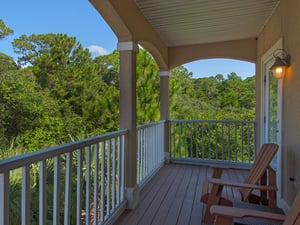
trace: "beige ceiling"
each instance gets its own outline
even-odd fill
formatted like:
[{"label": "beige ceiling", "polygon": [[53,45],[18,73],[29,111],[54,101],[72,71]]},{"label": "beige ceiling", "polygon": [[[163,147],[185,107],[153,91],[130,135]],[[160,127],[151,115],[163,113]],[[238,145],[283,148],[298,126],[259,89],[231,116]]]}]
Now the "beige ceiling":
[{"label": "beige ceiling", "polygon": [[280,0],[89,0],[99,12],[106,21],[117,36],[119,42],[125,42],[132,41],[139,44],[150,52],[155,59],[161,70],[168,70],[182,64],[196,60],[210,58],[229,58],[256,62],[257,58],[257,43],[256,39],[265,26],[275,10]]},{"label": "beige ceiling", "polygon": [[146,19],[167,46],[177,46],[226,41],[257,37],[272,14],[277,5],[280,0],[135,0],[136,4]]}]

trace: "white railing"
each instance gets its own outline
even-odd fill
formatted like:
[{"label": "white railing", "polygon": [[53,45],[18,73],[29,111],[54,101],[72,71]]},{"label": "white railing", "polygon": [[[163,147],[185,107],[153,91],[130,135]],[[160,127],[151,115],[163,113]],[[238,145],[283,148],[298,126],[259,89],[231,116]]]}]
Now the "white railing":
[{"label": "white railing", "polygon": [[254,160],[256,154],[255,149],[256,144],[255,123],[254,121],[237,121],[229,120],[231,121],[217,120],[170,120],[170,147],[171,157],[173,162],[196,163],[196,164],[215,163],[238,164],[251,164]]},{"label": "white railing", "polygon": [[165,120],[157,122],[139,126],[137,128],[137,144],[138,148],[137,155],[137,184],[142,185],[160,168],[164,165],[164,132]]},{"label": "white railing", "polygon": [[0,225],[17,224],[28,225],[43,224],[64,225],[74,224],[79,225],[102,224],[121,208],[125,207],[124,186],[124,147],[128,130],[123,130],[96,137],[42,150],[35,152],[11,158],[0,161]]}]

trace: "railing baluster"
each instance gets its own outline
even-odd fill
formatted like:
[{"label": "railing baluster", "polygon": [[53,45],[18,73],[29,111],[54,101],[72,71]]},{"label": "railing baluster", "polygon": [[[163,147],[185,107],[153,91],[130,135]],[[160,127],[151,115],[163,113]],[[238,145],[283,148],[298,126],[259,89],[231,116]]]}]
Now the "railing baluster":
[{"label": "railing baluster", "polygon": [[71,153],[67,152],[69,153],[66,153],[66,164],[65,185],[65,190],[64,211],[64,225],[70,225],[70,219],[71,213],[70,215],[71,205],[70,203],[71,199],[71,192],[72,170]]},{"label": "railing baluster", "polygon": [[98,144],[94,144],[94,195],[93,204],[94,204],[93,208],[94,216],[93,221],[94,219],[94,225],[97,225],[98,223],[98,182],[99,172],[98,168],[99,162],[99,146]]},{"label": "railing baluster", "polygon": [[155,143],[154,140],[154,136],[153,127],[150,127],[149,129],[150,137],[150,141],[152,142],[148,142],[149,149],[150,159],[149,161],[151,162],[150,165],[149,171],[151,174],[153,167],[154,169],[154,149],[152,144],[150,143]]},{"label": "railing baluster", "polygon": [[209,156],[209,160],[211,160],[211,141],[210,143],[211,139],[211,128],[210,130],[211,126],[210,128],[211,123],[209,121],[208,123],[208,148]]},{"label": "railing baluster", "polygon": [[184,149],[183,147],[184,154],[184,158],[187,158],[187,130],[186,132],[187,128],[187,124],[188,123],[184,122]]},{"label": "railing baluster", "polygon": [[237,125],[235,121],[234,126],[234,148],[235,152],[234,150],[235,154],[235,161],[236,163],[238,158],[237,145],[237,126],[235,125]]},{"label": "railing baluster", "polygon": [[145,140],[144,142],[145,138],[145,130],[143,129],[141,129],[141,151],[142,155],[141,158],[141,162],[140,167],[139,165],[141,172],[140,181],[140,183],[142,179],[145,175],[145,160],[146,162],[145,157],[146,159],[145,155],[146,151]]},{"label": "railing baluster", "polygon": [[76,201],[76,224],[79,225],[81,224],[81,220],[82,212],[81,213],[82,207],[82,198],[81,200],[82,192],[82,149],[78,149],[77,152],[77,180]]},{"label": "railing baluster", "polygon": [[[173,153],[171,156],[171,157],[176,158],[175,152],[176,150],[176,136],[177,132],[176,131],[176,127],[177,123],[175,122],[173,126],[172,125],[172,123],[170,123],[170,127],[174,127],[173,128],[173,134],[174,132],[173,139],[173,152],[171,147],[171,153]],[[172,138],[172,133],[170,135]]]},{"label": "railing baluster", "polygon": [[251,158],[250,153],[250,123],[247,123],[247,142],[248,156],[248,163],[250,163],[250,156]]},{"label": "railing baluster", "polygon": [[118,162],[117,167],[117,179],[118,177],[117,184],[117,198],[116,200],[118,205],[121,201],[120,198],[121,192],[120,194],[121,189],[120,191],[121,185],[121,139],[119,136],[117,139],[117,164]]},{"label": "railing baluster", "polygon": [[218,141],[218,130],[219,132],[218,128],[218,124],[219,123],[215,122],[215,128],[216,136],[215,134],[216,139],[215,142],[216,148],[215,146],[216,150],[216,159],[218,162],[219,158],[219,154]]},{"label": "railing baluster", "polygon": [[59,225],[60,223],[60,156],[55,156],[54,159],[54,172],[53,191],[53,225]]},{"label": "railing baluster", "polygon": [[227,147],[228,155],[228,161],[231,162],[231,138],[230,131],[231,129],[230,128],[231,124],[228,123],[227,125],[228,131],[228,139],[227,137],[228,141],[228,149]]},{"label": "railing baluster", "polygon": [[193,129],[193,123],[190,123],[190,153],[189,157],[192,158],[193,158],[193,151],[192,153],[193,147],[193,141],[192,143],[193,139],[192,136],[193,132],[192,127]]},{"label": "railing baluster", "polygon": [[139,132],[138,130],[137,134],[138,138],[137,139],[137,144],[138,148],[137,155],[137,183],[141,182],[140,181],[140,179],[141,173],[139,164],[140,165],[141,163],[141,131]]},{"label": "railing baluster", "polygon": [[107,167],[106,178],[107,176],[106,187],[107,188],[106,191],[107,191],[106,196],[107,197],[106,204],[107,210],[106,215],[107,217],[110,213],[110,193],[111,195],[110,189],[111,175],[110,177],[111,171],[110,173],[111,169],[111,142],[110,139],[107,143]]},{"label": "railing baluster", "polygon": [[116,155],[115,147],[116,149],[115,140],[116,139],[112,139],[112,158],[113,156],[112,163],[112,189],[111,187],[112,195],[112,208],[114,211],[115,207],[115,202],[116,198],[115,196],[116,188],[115,184],[116,185],[115,181],[116,171],[116,158],[115,153]]},{"label": "railing baluster", "polygon": [[242,136],[241,141],[242,154],[242,158],[241,156],[242,159],[242,162],[244,162],[244,146],[243,135],[243,131],[244,125],[242,121],[241,126],[241,138]]},{"label": "railing baluster", "polygon": [[222,122],[222,139],[221,137],[222,141],[222,161],[224,161],[224,122]]},{"label": "railing baluster", "polygon": [[144,168],[143,171],[144,169],[143,177],[146,177],[146,174],[148,174],[148,146],[145,138],[146,138],[148,134],[148,130],[147,129],[143,129],[143,134],[144,134],[143,138],[144,152],[143,167]]},{"label": "railing baluster", "polygon": [[181,122],[179,122],[179,134],[178,138],[179,140],[178,147],[179,147],[178,151],[178,155],[176,155],[176,157],[180,157],[181,155],[181,147],[182,149],[181,142],[181,138],[182,140],[181,133],[182,133],[181,128]]},{"label": "railing baluster", "polygon": [[46,161],[44,160],[42,161],[40,161],[39,174],[39,224],[46,224]]},{"label": "railing baluster", "polygon": [[204,132],[205,130],[204,129],[205,127],[203,122],[201,122],[202,136],[201,134],[202,146],[202,159],[205,159],[205,145]]},{"label": "railing baluster", "polygon": [[89,145],[86,149],[86,188],[85,193],[86,191],[85,203],[86,203],[85,207],[86,219],[85,217],[86,224],[90,224],[90,186],[91,188],[90,179],[90,175],[91,159],[91,149]]},{"label": "railing baluster", "polygon": [[9,224],[9,172],[5,171],[5,172],[0,173],[0,225],[5,225]]},{"label": "railing baluster", "polygon": [[[122,146],[121,149],[121,161],[122,169],[123,167],[124,169],[125,159],[125,143],[126,145],[125,141],[126,141],[124,136],[122,136],[120,145]],[[125,178],[125,170],[123,169],[121,171],[121,183],[120,187],[121,191],[121,195],[120,197],[122,201],[124,200]]]},{"label": "railing baluster", "polygon": [[199,126],[199,122],[196,122],[196,129],[195,127],[196,131],[196,135],[195,139],[196,143],[196,159],[200,158],[199,157],[199,150],[198,137],[199,139],[198,134],[199,136],[198,132]]},{"label": "railing baluster", "polygon": [[104,182],[105,174],[105,142],[104,140],[101,144],[101,176],[101,197],[100,201],[101,204],[100,219],[101,217],[100,222],[103,222],[104,220],[104,215],[105,199],[104,195],[105,187],[105,180]]},{"label": "railing baluster", "polygon": [[26,166],[22,167],[22,196],[21,217],[22,225],[29,225],[30,223],[30,168],[27,164]]}]

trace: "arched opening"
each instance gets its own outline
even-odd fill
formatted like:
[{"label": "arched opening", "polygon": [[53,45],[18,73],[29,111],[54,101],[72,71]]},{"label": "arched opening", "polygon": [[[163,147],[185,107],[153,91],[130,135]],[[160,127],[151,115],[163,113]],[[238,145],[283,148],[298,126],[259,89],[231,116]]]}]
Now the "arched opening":
[{"label": "arched opening", "polygon": [[193,76],[194,78],[205,77],[214,76],[218,74],[222,74],[225,77],[229,74],[233,72],[244,79],[251,76],[255,75],[255,63],[240,60],[223,58],[217,58],[213,59],[207,59],[199,60],[184,64],[184,65],[189,71],[193,72]]}]

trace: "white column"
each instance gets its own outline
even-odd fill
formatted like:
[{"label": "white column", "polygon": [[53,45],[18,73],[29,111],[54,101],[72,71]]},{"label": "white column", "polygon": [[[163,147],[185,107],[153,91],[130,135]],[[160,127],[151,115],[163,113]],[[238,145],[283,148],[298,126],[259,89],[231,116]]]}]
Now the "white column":
[{"label": "white column", "polygon": [[136,208],[139,201],[139,191],[137,185],[137,148],[136,113],[136,54],[138,51],[138,46],[133,42],[119,42],[117,48],[120,53],[120,129],[129,129],[128,139],[125,148],[125,190],[127,201],[128,201],[127,208],[132,209]]}]

